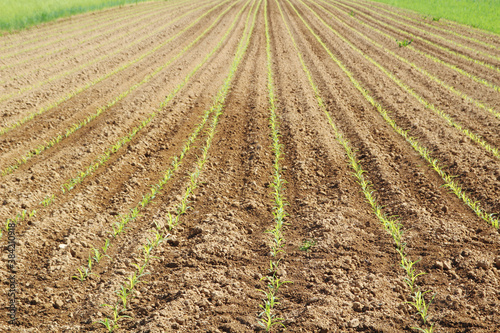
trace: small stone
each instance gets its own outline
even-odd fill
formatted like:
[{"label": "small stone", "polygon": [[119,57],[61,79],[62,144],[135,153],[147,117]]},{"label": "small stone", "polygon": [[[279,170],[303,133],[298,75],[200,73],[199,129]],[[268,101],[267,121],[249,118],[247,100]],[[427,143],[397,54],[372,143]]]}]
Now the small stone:
[{"label": "small stone", "polygon": [[435,266],[435,267],[439,269],[443,269],[443,262],[440,261],[436,261]]},{"label": "small stone", "polygon": [[53,303],[54,308],[57,309],[61,309],[64,304],[62,300],[59,299],[57,300]]},{"label": "small stone", "polygon": [[324,178],[325,176],[326,175],[322,172],[318,170],[317,172],[316,172],[318,176]]},{"label": "small stone", "polygon": [[349,324],[351,328],[355,328],[359,326],[360,324],[360,323],[359,319],[355,318],[353,319],[349,322]]},{"label": "small stone", "polygon": [[500,257],[497,257],[495,260],[495,266],[500,269]]},{"label": "small stone", "polygon": [[362,312],[363,310],[363,305],[359,302],[354,302],[353,305],[353,310],[357,312]]},{"label": "small stone", "polygon": [[477,264],[479,268],[484,268],[482,269],[488,270],[490,267],[490,263],[485,260],[479,260]]},{"label": "small stone", "polygon": [[63,249],[67,247],[67,244],[60,244],[59,247],[61,249]]},{"label": "small stone", "polygon": [[446,270],[451,270],[452,268],[451,262],[447,261],[443,262],[443,268]]}]

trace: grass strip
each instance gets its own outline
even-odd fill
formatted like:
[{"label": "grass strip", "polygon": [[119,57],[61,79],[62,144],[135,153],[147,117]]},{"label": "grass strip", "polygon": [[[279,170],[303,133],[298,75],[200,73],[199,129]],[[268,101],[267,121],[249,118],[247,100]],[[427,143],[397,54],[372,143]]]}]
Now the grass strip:
[{"label": "grass strip", "polygon": [[439,175],[444,182],[443,186],[448,188],[452,192],[479,217],[498,229],[499,227],[499,220],[493,216],[496,214],[485,212],[480,206],[480,202],[472,199],[469,196],[461,187],[460,183],[454,179],[456,177],[445,172],[437,159],[432,157],[429,149],[422,145],[414,138],[409,135],[407,131],[403,129],[390,117],[388,113],[354,77],[352,73],[347,69],[343,63],[334,56],[317,34],[309,28],[311,32],[329,55],[332,60],[337,64],[348,77],[351,82],[371,105],[376,108],[386,122],[392,127],[394,131],[402,136],[422,158],[424,158]]},{"label": "grass strip", "polygon": [[276,325],[284,327],[283,318],[278,317],[275,313],[275,307],[280,304],[278,297],[280,287],[284,284],[292,282],[280,280],[278,272],[285,254],[284,246],[285,244],[285,238],[283,234],[283,227],[287,214],[285,208],[287,204],[284,193],[286,181],[282,177],[282,169],[280,162],[283,158],[284,153],[279,138],[280,134],[279,127],[279,122],[276,110],[275,90],[272,67],[272,58],[269,28],[267,0],[265,0],[264,5],[266,45],[267,67],[267,85],[270,117],[269,118],[270,134],[272,142],[272,149],[274,156],[272,182],[270,186],[273,190],[272,197],[273,208],[272,212],[274,219],[274,226],[272,230],[266,230],[271,236],[270,252],[272,257],[269,262],[268,274],[260,280],[266,280],[266,290],[262,289],[258,290],[264,294],[263,304],[259,304],[262,311],[259,315],[258,324],[268,332]]},{"label": "grass strip", "polygon": [[[406,244],[402,242],[402,225],[394,219],[387,217],[378,203],[374,195],[374,191],[370,182],[362,175],[366,173],[359,162],[353,149],[348,141],[334,123],[327,109],[319,91],[306,64],[289,27],[286,21],[282,10],[277,0],[275,0],[278,5],[281,15],[299,58],[303,69],[314,92],[319,107],[325,115],[335,134],[336,140],[341,144],[345,151],[351,167],[366,199],[377,217],[382,223],[387,232],[392,236],[396,246],[397,251],[400,255],[401,260],[400,264],[407,274],[404,280],[411,289],[411,296],[415,302],[409,303],[414,305],[418,313],[421,315],[424,325],[428,325],[428,309],[432,301],[427,302],[424,297],[429,291],[422,292],[416,282],[417,277],[425,273],[417,273],[414,266],[418,261],[411,261],[408,257],[405,251]],[[287,1],[296,14],[321,44],[326,47],[298,12],[294,6],[287,0]],[[415,328],[421,331],[431,333],[434,329],[434,323],[429,323],[430,328]]]},{"label": "grass strip", "polygon": [[[236,55],[232,63],[228,76],[219,90],[210,111],[213,115],[212,121],[207,136],[206,143],[202,150],[202,154],[198,160],[196,168],[194,172],[189,175],[190,181],[182,200],[177,207],[178,215],[185,214],[188,208],[187,203],[189,197],[197,186],[202,169],[208,158],[208,153],[220,116],[223,112],[225,101],[230,89],[231,83],[242,59],[246,52],[255,24],[256,14],[259,8],[257,7],[253,16],[252,26],[246,37],[241,39],[238,48]],[[147,274],[146,269],[153,257],[152,254],[153,250],[161,244],[169,235],[163,231],[161,226],[156,222],[156,228],[153,232],[153,236],[146,241],[141,247],[144,257],[141,264],[135,264],[137,269],[120,288],[116,293],[120,299],[114,304],[103,304],[103,306],[108,307],[112,310],[112,316],[96,322],[101,324],[111,332],[118,328],[118,322],[125,318],[131,318],[121,314],[128,310],[129,299],[133,297],[134,290],[137,285],[142,282],[140,279]],[[169,230],[173,229],[176,225],[169,225]],[[246,26],[248,25],[248,17],[247,19]]]},{"label": "grass strip", "polygon": [[[407,48],[424,56],[436,63],[443,65],[468,78],[489,88],[491,88],[497,92],[500,92],[500,87],[494,84],[487,80],[476,76],[454,65],[440,59],[439,58],[420,50],[416,48],[412,45],[407,45]],[[365,27],[382,35],[388,39],[392,41],[396,40],[397,38],[386,33],[358,19],[354,13],[355,12],[351,12],[354,14],[349,17],[354,20],[358,23]],[[348,14],[332,4],[327,2],[324,0],[319,0],[324,4],[337,10],[347,15]],[[359,32],[358,33],[365,37],[365,35]],[[347,25],[346,21],[341,21]],[[338,15],[334,17],[339,18]],[[353,28],[349,26],[352,30]]]},{"label": "grass strip", "polygon": [[[164,64],[155,69],[152,73],[148,74],[144,79],[116,97],[106,105],[98,109],[96,113],[90,115],[83,120],[70,126],[65,132],[54,137],[47,142],[30,151],[20,158],[16,159],[16,163],[10,165],[2,171],[1,176],[4,176],[13,172],[22,165],[28,162],[32,158],[51,148],[70,136],[93,121],[102,114],[139,87],[149,81],[159,73],[183,55],[213,27],[235,4],[234,2],[233,4],[223,11],[212,24],[203,34],[198,37],[179,53]],[[185,31],[197,23],[198,20],[207,15],[217,7],[231,0],[227,0],[208,11],[183,30],[163,43],[165,44],[172,41]]]},{"label": "grass strip", "polygon": [[[127,224],[136,219],[139,215],[140,211],[144,210],[155,198],[179,168],[184,158],[201,131],[211,114],[212,109],[208,109],[202,116],[202,120],[188,138],[185,143],[179,155],[174,156],[170,168],[165,171],[163,177],[158,180],[157,183],[152,185],[150,191],[144,194],[142,200],[126,214],[120,215],[115,223],[112,227],[112,231],[109,236],[115,238],[126,230]],[[249,3],[249,0],[237,14],[235,18],[225,34],[214,48],[205,57],[184,79],[176,88],[159,106],[158,112],[163,109],[198,71],[221,47],[233,30],[242,13]],[[114,149],[114,145],[106,154],[102,155],[102,160],[100,160],[79,175],[79,177],[72,179],[63,185],[63,191],[71,190],[78,184],[79,184],[89,175],[95,171],[98,167],[106,162],[113,153],[123,146],[123,145]],[[156,114],[155,113],[150,115],[151,120]],[[139,128],[137,132],[133,131],[134,135],[143,128]],[[133,137],[129,137],[127,142],[129,142]],[[87,272],[90,273],[92,265]],[[85,277],[90,275],[86,273]]]},{"label": "grass strip", "polygon": [[[487,142],[480,136],[464,126],[454,119],[448,114],[438,108],[433,104],[427,101],[410,87],[399,79],[391,72],[362,51],[353,44],[324,21],[317,13],[301,0],[300,1],[303,5],[310,10],[313,15],[326,27],[345,43],[349,45],[354,50],[379,69],[401,88],[416,99],[421,104],[432,111],[443,119],[451,126],[467,137],[486,151],[490,153],[497,158],[500,159],[500,153],[498,149]],[[451,91],[461,97],[468,98],[469,101],[473,99],[446,84],[426,71],[419,68],[405,59],[397,55],[392,51],[385,49],[386,52],[394,56],[399,60],[411,65],[425,75],[438,83],[441,82],[445,88],[451,88]],[[491,109],[491,114],[500,116],[496,111]],[[317,4],[321,8],[326,11],[321,5]]]},{"label": "grass strip", "polygon": [[[86,90],[100,82],[124,70],[148,56],[152,54],[162,47],[168,44],[172,40],[168,38],[168,40],[147,51],[131,61],[128,62],[110,72],[65,95],[56,101],[45,107],[40,108],[39,110],[28,115],[23,118],[0,129],[0,136],[5,134],[18,127],[32,120],[36,117],[56,107],[80,93]],[[111,56],[135,45],[149,38],[158,32],[167,27],[174,24],[179,20],[188,15],[208,5],[204,5],[185,13],[174,20],[166,23],[159,28],[154,30],[148,34],[108,56]],[[207,15],[207,13],[203,13],[196,21]],[[181,33],[188,29],[191,25],[187,26]],[[178,34],[171,38],[178,38],[179,32]],[[213,8],[214,9],[221,4]]]}]

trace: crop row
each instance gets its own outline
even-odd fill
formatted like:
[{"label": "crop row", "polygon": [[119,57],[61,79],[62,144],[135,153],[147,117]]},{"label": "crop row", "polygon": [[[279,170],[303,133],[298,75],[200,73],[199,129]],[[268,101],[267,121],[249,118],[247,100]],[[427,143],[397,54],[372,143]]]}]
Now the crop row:
[{"label": "crop row", "polygon": [[[500,68],[469,56],[460,52],[455,51],[447,47],[438,44],[417,35],[411,33],[411,32],[403,30],[391,25],[386,23],[381,20],[376,20],[377,23],[385,27],[390,30],[394,30],[401,34],[405,36],[409,36],[424,43],[432,46],[444,52],[466,60],[494,71],[500,72]],[[328,0],[330,1],[347,8],[352,11],[353,10],[357,10],[357,8],[346,5],[347,4],[340,3],[334,0]],[[366,16],[372,19],[375,12],[367,8],[366,10],[372,14]]]},{"label": "crop row", "polygon": [[[90,88],[100,82],[124,70],[148,56],[154,54],[157,50],[166,45],[175,38],[177,37],[191,27],[202,18],[209,14],[208,13],[204,13],[190,25],[186,28],[166,41],[145,52],[138,57],[116,68],[112,71],[67,94],[62,97],[48,106],[40,108],[37,112],[32,113],[18,121],[0,129],[0,136],[32,120],[36,117],[58,106],[64,102],[74,97],[80,93]],[[115,54],[131,47],[149,38],[165,28],[174,24],[179,20],[205,6],[201,6],[185,13],[172,21],[168,22],[144,36],[136,40],[113,53]],[[212,10],[216,9],[219,5],[212,8]]]},{"label": "crop row", "polygon": [[[335,124],[332,119],[321,96],[321,94],[307,66],[290,29],[286,21],[280,4],[276,1],[284,23],[294,46],[303,69],[314,93],[319,108],[325,115],[335,135],[336,140],[341,144],[345,151],[350,166],[353,170],[358,183],[367,201],[370,205],[374,213],[383,225],[386,231],[392,236],[401,259],[400,265],[405,270],[406,276],[404,280],[410,289],[410,294],[413,300],[412,304],[422,318],[424,326],[428,324],[428,309],[432,300],[427,303],[424,297],[428,291],[422,292],[420,288],[416,283],[416,278],[424,273],[417,273],[414,265],[419,261],[414,261],[410,260],[405,250],[405,244],[402,239],[403,227],[398,221],[389,217],[384,213],[382,208],[378,203],[372,186],[370,182],[364,175],[366,172],[362,167],[352,147],[349,142]],[[331,53],[321,39],[311,28],[299,13],[295,7],[287,0],[287,1],[299,18],[317,40],[328,52],[333,59],[338,61]],[[434,329],[434,325],[432,322],[428,328],[417,328],[423,331],[431,333]]]},{"label": "crop row", "polygon": [[[83,41],[78,42],[58,51],[71,50],[75,50],[75,46],[94,40],[106,35],[113,36],[113,37],[105,41],[106,47],[109,48],[114,42],[143,29],[148,26],[147,22],[156,16],[162,17],[171,11],[170,7],[161,9],[161,11],[153,10],[146,15],[143,13],[136,19],[132,21],[128,18],[123,18],[124,24],[115,27],[111,30],[102,31],[100,34],[93,36]],[[103,46],[102,43],[96,43],[90,48],[84,48],[77,53],[71,53],[62,57],[56,61],[52,61],[49,59],[44,65],[40,64],[29,71],[27,71],[14,77],[8,78],[0,82],[0,84],[10,81],[22,78],[29,75],[34,72],[38,72],[45,68],[49,67],[53,68],[57,65],[65,62],[69,59],[75,59],[82,55],[86,55],[94,51],[99,49]],[[141,22],[145,22],[132,30],[127,31],[123,28],[134,25]]]},{"label": "crop row", "polygon": [[[32,158],[53,147],[76,132],[90,123],[106,111],[138,88],[149,81],[188,51],[190,47],[194,45],[194,43],[190,43],[189,48],[184,49],[175,56],[171,58],[164,64],[155,69],[152,73],[148,74],[145,78],[131,87],[126,91],[123,92],[105,105],[97,109],[97,111],[81,121],[72,125],[60,134],[52,138],[47,142],[30,151],[20,158],[16,159],[16,162],[5,168],[2,172],[2,177],[13,172],[22,165],[28,162]],[[152,53],[159,48],[174,40],[179,36],[198,22],[202,18],[223,4],[223,2],[205,13],[187,27],[163,43],[147,53]],[[218,21],[234,4],[229,7],[215,20]],[[197,41],[205,35],[201,35],[195,40]],[[138,57],[134,62],[141,60]],[[141,57],[146,56],[146,53]]]},{"label": "crop row", "polygon": [[[139,215],[140,211],[144,210],[155,198],[174,175],[180,166],[184,158],[190,149],[211,114],[211,108],[204,113],[201,121],[195,128],[184,144],[180,154],[174,157],[170,168],[166,170],[163,176],[152,186],[150,191],[142,196],[142,200],[126,214],[120,215],[110,231],[110,235],[114,238],[126,230],[127,224],[136,219]],[[137,129],[132,132],[134,136],[148,124],[177,94],[209,59],[219,50],[234,28],[239,18],[245,7],[243,7],[236,16],[232,23],[224,35],[218,43],[205,57],[183,80],[167,97],[160,105],[157,112],[151,114],[142,127]],[[95,170],[87,168],[87,172],[81,174],[82,178],[78,177],[63,185],[67,189],[72,189],[76,184],[80,183],[91,173]],[[173,215],[169,215],[169,225],[174,226],[178,222]],[[92,265],[90,262],[87,272],[90,273]],[[114,145],[109,152],[117,151]],[[102,157],[110,156],[110,154],[106,154]],[[85,271],[84,267],[78,271]],[[128,137],[127,142],[133,139]],[[106,239],[106,244],[110,241]]]},{"label": "crop row", "polygon": [[[498,149],[487,142],[478,135],[455,120],[448,114],[438,108],[433,104],[427,101],[410,87],[399,79],[395,75],[358,48],[346,38],[329,25],[313,10],[307,5],[300,0],[323,25],[335,34],[339,38],[385,74],[402,89],[412,96],[426,108],[431,110],[447,122],[451,126],[458,130],[461,134],[466,136],[485,150],[500,159],[500,153]],[[395,53],[389,50],[384,50],[395,57],[403,62],[403,58],[399,56],[395,55]],[[430,74],[414,65],[418,70],[431,76],[435,80],[439,80]],[[462,97],[460,92],[453,88],[452,92],[457,93]],[[319,5],[324,11],[324,7]],[[492,111],[496,115],[498,112]],[[404,62],[408,63],[408,61],[404,61]]]},{"label": "crop row", "polygon": [[[189,197],[197,186],[201,172],[208,158],[208,153],[220,116],[223,112],[224,104],[230,89],[231,83],[242,59],[247,49],[255,24],[256,15],[258,8],[256,8],[253,17],[252,25],[249,31],[247,31],[248,19],[251,13],[249,10],[244,35],[246,31],[248,36],[243,36],[240,41],[235,57],[233,61],[228,75],[218,92],[214,102],[209,112],[213,114],[213,118],[208,131],[206,141],[202,150],[202,154],[198,160],[195,171],[189,175],[189,183],[181,201],[177,206],[176,212],[176,216],[180,216],[186,212],[187,202]],[[134,289],[136,285],[142,282],[140,279],[147,274],[146,269],[153,257],[152,254],[153,250],[161,244],[168,235],[164,232],[159,224],[156,224],[156,228],[153,233],[152,237],[147,239],[146,243],[142,245],[143,258],[141,263],[135,265],[137,269],[120,288],[116,293],[120,299],[113,305],[103,304],[112,309],[112,318],[107,317],[98,322],[107,328],[110,333],[119,327],[118,321],[129,316],[121,314],[129,309],[127,309],[128,300],[133,297]],[[168,226],[169,231],[173,229],[176,225]],[[248,0],[246,7],[251,0]]]},{"label": "crop row", "polygon": [[[437,57],[416,48],[412,45],[408,45],[407,48],[422,55],[438,64],[443,65],[453,70],[459,74],[468,78],[489,88],[491,88],[500,93],[500,87],[489,81],[483,78],[480,78],[456,66]],[[368,24],[358,19],[356,15],[351,15],[350,19],[355,21],[365,27],[382,35],[391,41],[395,41],[397,39],[396,37],[384,32],[379,29]],[[337,16],[335,17],[340,20],[347,26],[352,30],[355,31],[364,38],[368,40],[376,45],[381,45],[368,38],[366,35],[347,25],[346,21],[342,20]],[[470,99],[475,105],[488,110],[490,113],[492,109],[484,105],[480,102],[475,100]],[[345,12],[341,11],[341,9],[324,0],[318,0],[330,7],[334,8],[346,15],[348,14]]]},{"label": "crop row", "polygon": [[[104,164],[125,145],[131,141],[137,134],[149,124],[158,112],[152,112],[149,116],[142,120],[141,124],[133,129],[129,134],[119,139],[116,143],[112,145],[90,165],[83,171],[79,172],[77,176],[69,180],[62,185],[61,186],[61,193],[67,193],[73,189],[85,179],[96,171],[100,167]],[[176,95],[185,85],[189,80],[199,69],[216,51],[222,44],[224,39],[226,38],[230,31],[229,29],[223,40],[221,40],[215,48],[205,58],[202,63],[195,67],[174,90],[166,98],[159,106],[158,110],[162,110]],[[183,49],[180,54],[182,54],[188,50],[214,27],[224,13],[222,13],[209,27],[192,42]],[[45,207],[50,206],[58,195],[54,194],[48,194],[40,204]],[[90,268],[93,263],[89,263]]]},{"label": "crop row", "polygon": [[279,140],[280,133],[279,128],[279,122],[277,113],[274,82],[273,78],[271,44],[269,30],[267,0],[264,3],[266,45],[267,67],[267,85],[270,117],[269,118],[270,134],[272,142],[272,150],[274,157],[271,188],[273,189],[272,196],[274,224],[273,229],[267,231],[271,236],[269,268],[267,274],[261,279],[266,280],[266,289],[261,291],[264,295],[263,304],[259,304],[262,310],[260,314],[258,323],[268,332],[276,325],[286,326],[282,322],[284,318],[280,318],[274,313],[276,305],[279,305],[278,298],[278,293],[281,286],[291,281],[281,281],[278,271],[283,264],[281,263],[285,253],[284,247],[285,243],[285,238],[283,234],[283,228],[287,214],[284,208],[287,204],[284,193],[286,181],[282,177],[282,168],[279,161],[283,159],[283,146]]}]

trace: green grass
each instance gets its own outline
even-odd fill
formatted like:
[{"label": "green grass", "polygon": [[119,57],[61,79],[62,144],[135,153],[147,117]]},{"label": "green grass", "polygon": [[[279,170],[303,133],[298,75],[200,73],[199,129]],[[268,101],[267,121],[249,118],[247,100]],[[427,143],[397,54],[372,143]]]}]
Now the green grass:
[{"label": "green grass", "polygon": [[500,13],[500,1],[496,0],[421,0],[417,1],[413,0],[373,0],[375,1],[388,4],[393,6],[412,10],[430,18],[436,20],[443,18],[474,27],[500,34],[500,21],[497,14]]},{"label": "green grass", "polygon": [[58,18],[65,17],[85,12],[103,9],[103,8],[133,3],[141,2],[147,0],[46,0],[42,1],[38,0],[0,0],[0,31],[10,31],[23,29],[37,24],[54,20]]}]

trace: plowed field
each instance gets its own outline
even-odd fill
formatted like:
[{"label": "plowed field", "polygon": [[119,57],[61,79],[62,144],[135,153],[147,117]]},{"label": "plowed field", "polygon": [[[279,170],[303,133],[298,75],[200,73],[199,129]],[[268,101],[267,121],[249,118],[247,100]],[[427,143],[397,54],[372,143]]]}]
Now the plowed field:
[{"label": "plowed field", "polygon": [[114,329],[125,332],[252,332],[272,324],[272,331],[307,332],[417,332],[498,332],[500,325],[500,235],[497,228],[500,198],[500,36],[456,24],[435,22],[377,3],[355,0],[185,0],[150,2],[81,15],[0,38],[0,206],[2,243],[0,332],[103,332]]}]

